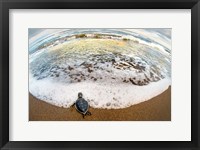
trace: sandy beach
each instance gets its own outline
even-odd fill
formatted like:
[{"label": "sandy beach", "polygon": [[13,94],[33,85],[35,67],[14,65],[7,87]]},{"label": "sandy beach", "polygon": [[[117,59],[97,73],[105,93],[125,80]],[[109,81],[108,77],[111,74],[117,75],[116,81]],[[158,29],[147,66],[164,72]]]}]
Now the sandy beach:
[{"label": "sandy beach", "polygon": [[121,109],[115,109],[117,110],[112,109],[108,110],[109,109],[98,109],[90,108],[89,110],[92,114],[91,116],[87,116],[84,118],[76,111],[75,107],[65,108],[58,107],[47,103],[36,98],[33,95],[29,94],[29,121],[170,121],[171,119],[171,87],[169,87],[166,91],[159,95],[145,102],[140,103],[127,108]]}]

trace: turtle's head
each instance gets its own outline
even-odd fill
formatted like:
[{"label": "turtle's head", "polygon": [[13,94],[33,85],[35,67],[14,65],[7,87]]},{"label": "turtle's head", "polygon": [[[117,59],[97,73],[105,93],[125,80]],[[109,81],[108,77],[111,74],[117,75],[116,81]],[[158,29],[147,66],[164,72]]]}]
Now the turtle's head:
[{"label": "turtle's head", "polygon": [[78,98],[82,98],[83,95],[80,91],[78,94]]}]

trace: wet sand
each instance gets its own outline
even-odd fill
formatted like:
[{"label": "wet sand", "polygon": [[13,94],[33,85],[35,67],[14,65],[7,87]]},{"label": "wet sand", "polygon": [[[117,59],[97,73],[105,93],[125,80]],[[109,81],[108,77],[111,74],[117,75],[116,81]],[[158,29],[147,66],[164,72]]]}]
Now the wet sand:
[{"label": "wet sand", "polygon": [[169,87],[166,91],[150,100],[141,103],[127,108],[114,110],[114,109],[109,110],[105,109],[98,109],[90,108],[89,111],[93,114],[90,116],[85,116],[85,118],[83,118],[81,114],[80,114],[76,111],[75,107],[65,108],[58,107],[47,103],[43,101],[39,100],[30,94],[29,95],[29,121],[170,121],[171,119],[171,87]]}]

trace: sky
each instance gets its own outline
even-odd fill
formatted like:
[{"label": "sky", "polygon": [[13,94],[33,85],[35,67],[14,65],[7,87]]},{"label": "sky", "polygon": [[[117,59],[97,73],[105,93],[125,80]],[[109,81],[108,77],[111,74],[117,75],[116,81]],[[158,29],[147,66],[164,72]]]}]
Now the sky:
[{"label": "sky", "polygon": [[120,34],[129,36],[133,36],[138,38],[147,42],[148,41],[149,42],[158,44],[168,49],[169,50],[171,50],[171,29],[169,28],[146,28],[134,29],[136,28],[130,29],[132,28],[127,29],[119,28],[121,29],[109,28],[102,28],[97,29],[95,28],[87,29],[83,28],[79,29],[58,29],[60,28],[54,29],[32,28],[30,28],[29,31],[29,52],[33,52],[41,45],[49,41],[55,40],[63,36],[72,35],[82,33],[87,33],[91,32],[98,33]]}]

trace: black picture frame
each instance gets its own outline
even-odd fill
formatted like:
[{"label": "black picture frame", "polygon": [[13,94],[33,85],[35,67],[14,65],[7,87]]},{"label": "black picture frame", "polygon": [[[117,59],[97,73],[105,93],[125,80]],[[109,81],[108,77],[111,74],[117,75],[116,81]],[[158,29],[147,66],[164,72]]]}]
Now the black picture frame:
[{"label": "black picture frame", "polygon": [[[157,148],[162,149],[191,149],[193,150],[200,149],[200,97],[198,93],[200,82],[198,77],[200,74],[200,61],[197,59],[200,58],[199,46],[200,40],[200,4],[199,0],[94,0],[96,1],[88,0],[28,0],[0,0],[0,60],[1,60],[0,67],[0,84],[1,82],[0,91],[0,148],[4,150],[11,149],[81,149],[126,149],[124,148],[133,149],[153,149]],[[191,9],[191,51],[192,55],[191,68],[192,68],[191,75],[191,101],[192,99],[191,125],[192,129],[191,134],[191,141],[166,141],[160,142],[156,141],[148,142],[143,141],[139,142],[130,142],[126,141],[122,142],[116,142],[112,141],[106,142],[102,141],[88,142],[79,141],[69,142],[59,142],[51,141],[53,142],[41,141],[36,142],[14,141],[9,141],[9,9]]]}]

